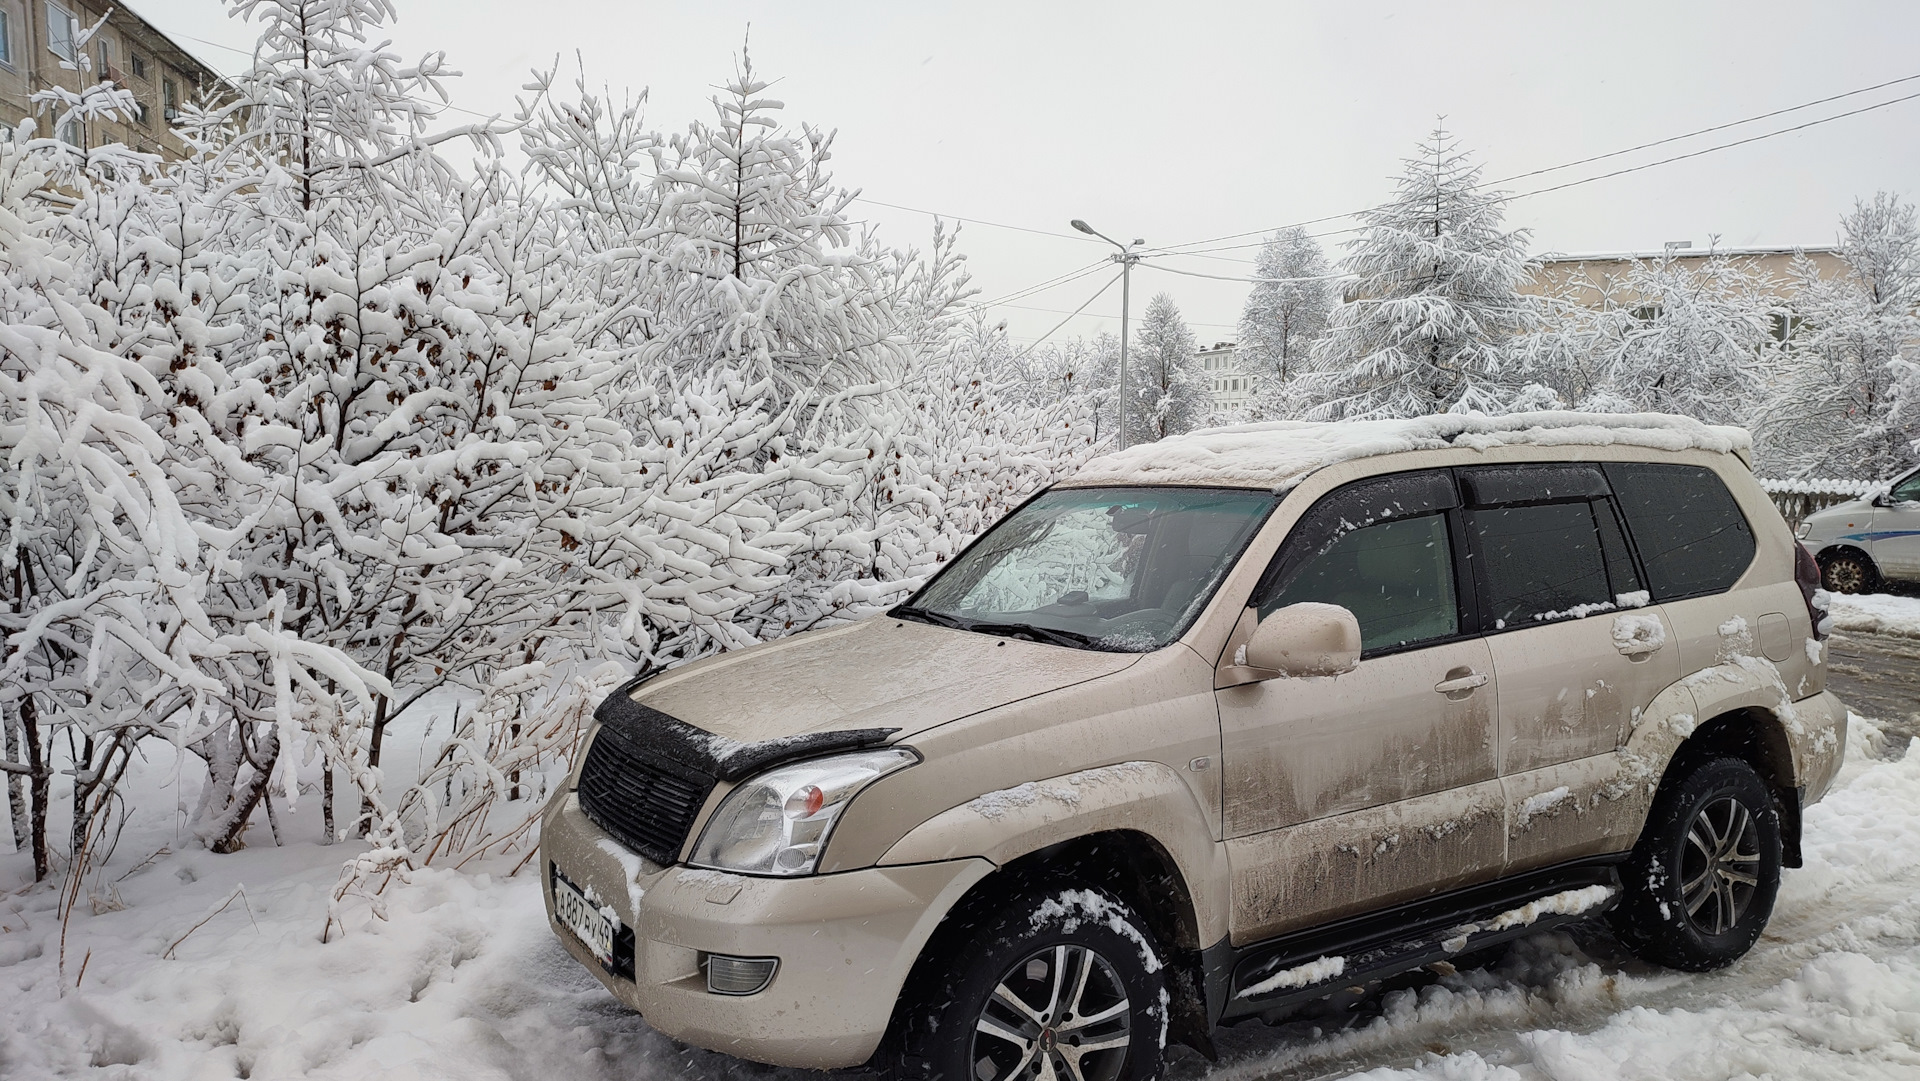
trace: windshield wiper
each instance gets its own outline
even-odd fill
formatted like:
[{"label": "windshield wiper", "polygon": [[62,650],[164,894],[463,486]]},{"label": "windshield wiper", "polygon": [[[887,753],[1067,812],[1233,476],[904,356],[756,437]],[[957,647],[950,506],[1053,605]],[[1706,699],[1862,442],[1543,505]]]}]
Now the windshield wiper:
[{"label": "windshield wiper", "polygon": [[973,622],[965,628],[978,632],[1027,639],[1032,641],[1078,648],[1100,648],[1095,637],[1077,632],[1039,626],[1027,623]]},{"label": "windshield wiper", "polygon": [[974,627],[970,621],[921,608],[905,605],[899,605],[889,610],[888,615],[893,617],[908,619],[933,625],[966,630]]},{"label": "windshield wiper", "polygon": [[889,610],[890,616],[912,620],[938,626],[1077,648],[1104,650],[1095,637],[1076,632],[1038,626],[1029,623],[976,621],[912,606],[902,605]]}]

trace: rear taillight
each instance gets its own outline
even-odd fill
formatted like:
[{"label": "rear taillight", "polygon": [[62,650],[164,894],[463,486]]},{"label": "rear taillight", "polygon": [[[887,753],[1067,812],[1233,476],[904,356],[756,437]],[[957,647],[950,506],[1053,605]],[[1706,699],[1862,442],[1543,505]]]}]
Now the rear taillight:
[{"label": "rear taillight", "polygon": [[1817,561],[1805,545],[1795,542],[1795,580],[1800,589],[1807,608],[1815,640],[1825,641],[1831,628],[1831,619],[1828,609],[1828,594],[1821,586],[1821,572]]}]

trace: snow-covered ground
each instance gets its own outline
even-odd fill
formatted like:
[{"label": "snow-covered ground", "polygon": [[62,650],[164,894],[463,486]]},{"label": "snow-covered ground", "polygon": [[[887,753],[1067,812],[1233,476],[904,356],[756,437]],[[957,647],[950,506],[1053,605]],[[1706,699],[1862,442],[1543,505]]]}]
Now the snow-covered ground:
[{"label": "snow-covered ground", "polygon": [[[725,1078],[781,1073],[673,1045],[615,1002],[558,948],[545,927],[535,876],[508,874],[517,856],[461,871],[432,867],[389,889],[386,920],[365,919],[342,940],[320,943],[326,898],[348,846],[275,845],[257,829],[247,850],[227,857],[173,844],[166,824],[130,825],[104,875],[88,882],[63,930],[54,890],[20,889],[27,872],[19,855],[0,858],[0,1009],[0,1077],[276,1078]],[[1601,932],[1539,934],[1498,955],[1489,965],[1381,996],[1343,1023],[1248,1024],[1221,1031],[1219,1065],[1179,1052],[1168,1065],[1176,1080],[1316,1076],[1581,1081],[1637,1079],[1920,1077],[1920,754],[1879,759],[1873,723],[1854,718],[1849,762],[1835,791],[1806,817],[1806,867],[1788,872],[1772,927],[1753,954],[1728,971],[1700,976],[1669,973],[1625,960]],[[312,807],[282,823],[291,836]]]},{"label": "snow-covered ground", "polygon": [[1920,597],[1888,594],[1832,594],[1830,600],[1830,610],[1836,630],[1916,637],[1920,637]]}]

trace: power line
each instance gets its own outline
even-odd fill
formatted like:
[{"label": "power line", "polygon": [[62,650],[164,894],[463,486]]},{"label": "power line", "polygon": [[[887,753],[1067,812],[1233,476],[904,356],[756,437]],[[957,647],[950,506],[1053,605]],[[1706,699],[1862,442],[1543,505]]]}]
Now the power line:
[{"label": "power line", "polygon": [[1026,287],[991,301],[987,301],[968,306],[975,310],[980,310],[1003,305],[1070,282],[1090,274],[1109,261],[1106,257],[1033,286]]},{"label": "power line", "polygon": [[1665,159],[1518,194],[1512,197],[1516,199],[1556,191],[1648,169],[1802,130],[1920,98],[1920,91],[1897,98],[1777,130],[1670,157]]},{"label": "power line", "polygon": [[[1920,79],[1919,73],[1734,121],[1722,123],[1619,150],[1509,176],[1488,183],[1500,184],[1607,159],[1770,118]],[[1910,95],[1787,128],[1651,163],[1525,193],[1514,198],[1562,189],[1660,165],[1814,126],[1912,99]],[[1378,204],[1358,211],[1326,215],[1266,229],[1247,231],[1152,249],[1159,254],[1191,254],[1259,246],[1255,243],[1206,249],[1200,246],[1350,218],[1388,204]],[[1318,234],[1322,236],[1354,231],[1349,228]]]},{"label": "power line", "polygon": [[1032,343],[1013,359],[1017,361],[1022,359],[1063,327],[1073,318],[1082,312],[1120,280],[1123,274],[1116,274],[1077,309]]},{"label": "power line", "polygon": [[1505,184],[1513,181],[1620,156],[1693,137],[1776,117],[1824,104],[1920,79],[1920,74],[1915,74],[1761,114],[1701,129],[1685,134],[1665,138],[1555,166],[1530,171],[1494,180],[1489,184]]},{"label": "power line", "polygon": [[1209,274],[1160,265],[1142,260],[1142,265],[1165,272],[1182,275],[1223,281],[1244,282],[1259,284],[1276,284],[1297,282],[1328,281],[1357,278],[1355,274],[1341,273],[1322,275],[1281,278],[1259,278],[1237,277]]},{"label": "power line", "polygon": [[985,219],[959,216],[878,200],[862,195],[853,200],[898,210],[922,214],[941,219],[970,224],[981,225],[1088,243],[1100,243],[1088,237],[990,221]]},{"label": "power line", "polygon": [[[1014,304],[1001,304],[996,306],[1017,308],[1021,310],[1039,312],[1051,314],[1079,314],[1078,310],[1070,313],[1062,309],[1053,309]],[[1187,320],[1188,325],[1195,326],[1206,326],[1227,329],[1236,329],[1238,324],[1224,324]],[[1117,315],[1092,314],[1086,317],[1091,318],[1113,320],[1121,318]]]}]

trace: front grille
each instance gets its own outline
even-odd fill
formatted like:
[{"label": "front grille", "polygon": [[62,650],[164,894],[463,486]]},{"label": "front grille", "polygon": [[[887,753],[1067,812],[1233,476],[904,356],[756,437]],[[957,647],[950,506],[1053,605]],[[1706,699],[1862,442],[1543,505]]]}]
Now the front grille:
[{"label": "front grille", "polygon": [[616,725],[603,725],[587,752],[578,787],[580,807],[590,820],[629,848],[662,865],[675,863],[690,829],[716,779],[654,758],[638,745],[633,734]]}]

